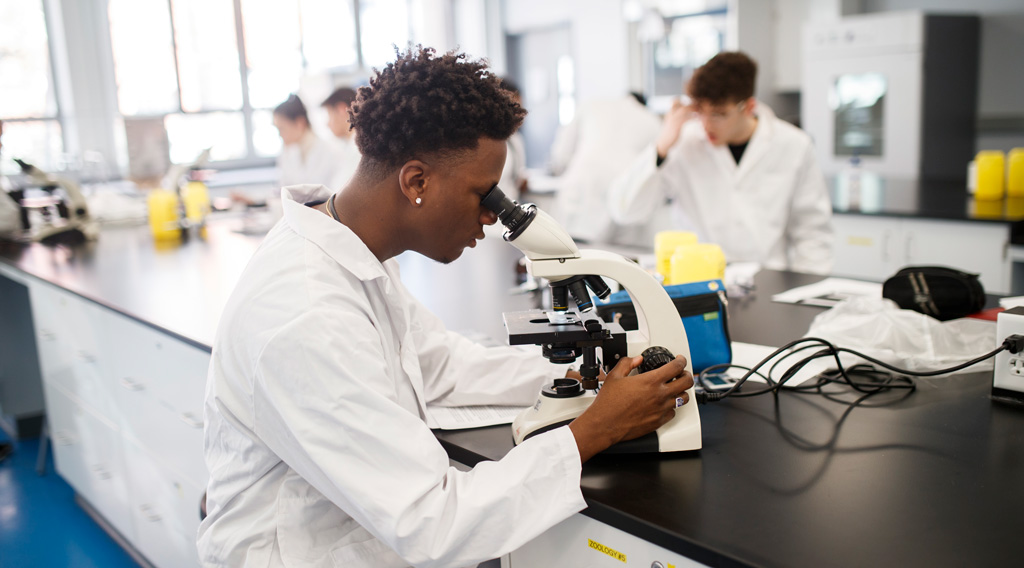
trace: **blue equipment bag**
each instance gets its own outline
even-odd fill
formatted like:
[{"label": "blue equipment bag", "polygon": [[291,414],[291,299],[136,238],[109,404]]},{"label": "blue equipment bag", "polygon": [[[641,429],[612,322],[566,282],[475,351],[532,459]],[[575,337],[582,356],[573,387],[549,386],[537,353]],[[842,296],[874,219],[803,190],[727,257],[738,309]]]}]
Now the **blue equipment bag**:
[{"label": "blue equipment bag", "polygon": [[[665,290],[673,301],[682,319],[689,344],[692,367],[695,374],[710,366],[731,362],[731,342],[728,331],[727,312],[727,299],[722,281],[716,279],[705,281],[666,286]],[[594,302],[598,315],[606,322],[615,321],[616,315],[621,314],[618,322],[626,330],[637,330],[638,324],[635,309],[627,292],[623,290],[610,295],[604,302],[595,298]]]}]

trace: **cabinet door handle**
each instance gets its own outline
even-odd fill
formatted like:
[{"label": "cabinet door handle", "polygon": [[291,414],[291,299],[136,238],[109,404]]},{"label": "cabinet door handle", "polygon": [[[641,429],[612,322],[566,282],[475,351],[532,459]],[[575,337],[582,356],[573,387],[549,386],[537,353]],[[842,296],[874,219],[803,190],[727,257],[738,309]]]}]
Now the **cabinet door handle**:
[{"label": "cabinet door handle", "polygon": [[132,391],[139,391],[144,389],[145,385],[141,383],[130,377],[123,377],[120,381],[120,385],[127,390]]},{"label": "cabinet door handle", "polygon": [[106,468],[101,464],[94,464],[92,469],[96,473],[98,478],[102,480],[106,480],[112,478],[112,473]]},{"label": "cabinet door handle", "polygon": [[40,329],[40,337],[46,341],[52,341],[56,339],[56,334],[50,330],[44,329]]},{"label": "cabinet door handle", "polygon": [[145,504],[140,505],[140,511],[143,515],[145,519],[151,522],[156,522],[161,520],[161,516],[157,513],[151,505],[143,503]]},{"label": "cabinet door handle", "polygon": [[883,233],[882,246],[882,261],[886,263],[889,262],[889,249],[891,234],[887,228]]},{"label": "cabinet door handle", "polygon": [[187,412],[180,414],[179,418],[185,423],[190,426],[194,428],[199,429],[203,428],[203,422],[201,419],[197,419],[192,413]]},{"label": "cabinet door handle", "polygon": [[914,236],[912,233],[907,235],[907,238],[905,244],[905,253],[904,262],[909,263],[913,263],[914,253]]},{"label": "cabinet door handle", "polygon": [[88,363],[92,363],[96,360],[95,356],[88,352],[83,350],[79,350],[77,354],[78,358],[82,361]]},{"label": "cabinet door handle", "polygon": [[53,434],[53,441],[56,445],[63,446],[68,446],[74,444],[74,438],[66,432],[62,431],[58,431]]}]

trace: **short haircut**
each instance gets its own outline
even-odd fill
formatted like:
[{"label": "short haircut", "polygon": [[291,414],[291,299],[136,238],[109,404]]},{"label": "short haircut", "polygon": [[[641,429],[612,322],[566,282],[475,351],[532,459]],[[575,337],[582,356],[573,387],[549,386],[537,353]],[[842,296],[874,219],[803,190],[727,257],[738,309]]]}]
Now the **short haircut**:
[{"label": "short haircut", "polygon": [[335,90],[325,99],[321,105],[323,107],[333,107],[341,104],[350,105],[355,101],[357,94],[354,89],[347,87],[340,87]]},{"label": "short haircut", "polygon": [[520,90],[518,86],[514,81],[507,77],[501,78],[499,83],[502,89],[504,89],[516,95],[520,95]]},{"label": "short haircut", "polygon": [[467,59],[467,55],[453,51],[437,56],[434,49],[418,46],[405,52],[396,51],[397,60],[380,70],[375,70],[368,86],[359,87],[357,99],[350,110],[352,128],[357,132],[356,142],[363,157],[359,170],[366,168],[375,177],[382,177],[411,159],[433,156],[454,157],[463,151],[476,148],[480,137],[506,141],[521,124],[526,112],[500,85],[499,79],[488,70],[485,62]]},{"label": "short haircut", "polygon": [[721,52],[710,59],[707,63],[695,70],[688,84],[687,93],[695,102],[706,102],[715,105],[742,101],[754,96],[757,65],[752,59],[742,52]]},{"label": "short haircut", "polygon": [[286,101],[280,104],[274,109],[273,114],[282,116],[292,121],[296,121],[301,118],[309,125],[309,120],[306,108],[300,98],[294,94],[290,94]]}]

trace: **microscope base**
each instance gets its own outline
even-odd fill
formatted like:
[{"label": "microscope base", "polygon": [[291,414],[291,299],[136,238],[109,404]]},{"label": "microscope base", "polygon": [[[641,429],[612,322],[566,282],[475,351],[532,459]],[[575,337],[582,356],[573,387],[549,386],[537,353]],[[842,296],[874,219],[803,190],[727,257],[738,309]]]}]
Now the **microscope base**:
[{"label": "microscope base", "polygon": [[[694,394],[690,389],[690,403],[676,409],[675,417],[652,434],[617,444],[607,449],[604,453],[637,453],[674,452],[698,450],[702,447],[701,425]],[[552,398],[541,395],[536,403],[516,417],[512,424],[514,441],[517,445],[533,436],[568,424],[587,409],[596,396],[592,391],[585,394],[570,398]]]}]

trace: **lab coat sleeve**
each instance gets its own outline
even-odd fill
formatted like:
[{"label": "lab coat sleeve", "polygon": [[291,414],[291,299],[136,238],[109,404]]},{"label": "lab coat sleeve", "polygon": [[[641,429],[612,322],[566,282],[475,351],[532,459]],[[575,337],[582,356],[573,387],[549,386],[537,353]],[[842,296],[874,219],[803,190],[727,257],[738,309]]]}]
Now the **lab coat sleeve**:
[{"label": "lab coat sleeve", "polygon": [[608,206],[611,217],[616,223],[627,225],[639,224],[649,221],[658,206],[664,204],[666,197],[665,173],[661,170],[672,165],[671,161],[665,164],[660,169],[657,165],[657,152],[654,144],[650,144],[634,159],[629,168],[612,182],[608,196]]},{"label": "lab coat sleeve", "polygon": [[833,264],[833,246],[834,232],[832,224],[832,208],[824,177],[818,166],[814,157],[812,148],[809,144],[804,147],[804,153],[791,203],[787,233],[790,269],[799,272],[822,274],[830,274]]},{"label": "lab coat sleeve", "polygon": [[[512,551],[585,506],[579,486],[581,464],[573,435],[567,426],[535,437],[515,448],[500,461],[482,463],[469,472],[461,472],[449,466],[448,456],[420,417],[397,404],[389,367],[401,362],[385,360],[378,333],[371,322],[357,313],[337,309],[305,315],[279,331],[261,352],[254,383],[254,430],[261,440],[302,478],[410,564],[423,567],[471,565]],[[301,338],[336,336],[341,333],[348,341],[329,349],[317,348]]]},{"label": "lab coat sleeve", "polygon": [[564,367],[551,364],[538,353],[531,353],[507,346],[486,347],[476,343],[457,333],[447,330],[440,319],[405,291],[405,295],[413,314],[414,334],[421,366],[427,403],[442,406],[459,406],[492,404],[526,406],[534,403],[543,382],[565,375]]}]

